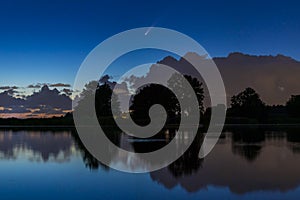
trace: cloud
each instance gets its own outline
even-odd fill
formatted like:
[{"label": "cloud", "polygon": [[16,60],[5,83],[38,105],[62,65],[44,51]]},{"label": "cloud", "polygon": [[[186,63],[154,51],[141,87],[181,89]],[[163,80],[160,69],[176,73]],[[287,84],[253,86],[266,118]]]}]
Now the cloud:
[{"label": "cloud", "polygon": [[49,87],[71,87],[71,85],[69,84],[60,83],[56,83],[54,84],[50,84]]},{"label": "cloud", "polygon": [[[294,94],[300,94],[300,84],[299,80],[300,68],[300,62],[297,61],[289,57],[281,55],[271,56],[260,56],[248,55],[240,53],[230,53],[227,57],[213,58],[213,59],[219,70],[223,79],[227,95],[227,101],[230,105],[230,100],[231,96],[236,94],[248,87],[254,88],[260,95],[263,101],[264,101],[268,104],[283,104]],[[183,74],[190,75],[197,78],[204,83],[205,99],[207,105],[209,105],[209,93],[208,93],[204,82],[201,76],[184,58],[189,57],[189,59],[194,59],[199,56],[203,58],[203,62],[211,62],[211,60],[199,55],[195,53],[187,53],[184,57],[177,60],[175,58],[168,56],[158,63],[170,66]],[[143,77],[139,77],[133,76],[128,78],[126,81],[130,83],[133,87],[138,83],[164,76],[158,64],[155,64],[151,66],[147,75]]]},{"label": "cloud", "polygon": [[13,89],[8,89],[10,90],[7,90],[3,93],[7,93],[7,94],[12,96],[13,95],[17,93],[19,93],[19,92]]},{"label": "cloud", "polygon": [[31,84],[28,86],[27,87],[27,88],[31,88],[36,89],[40,88],[45,85],[47,85],[49,87],[57,87],[55,88],[62,87],[71,87],[71,86],[70,84],[58,83],[51,83],[53,84],[49,83],[38,83],[36,84]]},{"label": "cloud", "polygon": [[7,91],[5,91],[1,93],[0,94],[0,106],[6,107],[16,105],[21,105],[25,102],[24,101],[23,99],[19,99],[12,96],[12,94],[13,94],[11,90]]},{"label": "cloud", "polygon": [[2,86],[1,85],[0,90],[6,90],[10,89],[10,86]]},{"label": "cloud", "polygon": [[65,88],[60,91],[68,96],[72,95],[73,91],[73,90]]},{"label": "cloud", "polygon": [[20,88],[16,86],[0,86],[0,90],[8,90],[13,89],[14,90]]},{"label": "cloud", "polygon": [[48,86],[44,85],[41,90],[30,95],[23,99],[16,98],[13,94],[17,92],[12,89],[0,93],[0,114],[2,117],[9,116],[27,116],[34,115],[46,117],[64,115],[66,110],[72,110],[72,101],[68,95],[62,94],[56,89],[50,90]]},{"label": "cloud", "polygon": [[300,62],[297,61],[289,57],[281,55],[271,56],[259,56],[247,55],[240,53],[232,53],[227,56],[229,57],[219,58],[213,58],[220,71],[223,77],[223,78],[227,92],[227,94],[232,95],[237,93],[247,87],[251,87],[255,89],[266,103],[271,104],[283,104],[294,94],[300,94],[299,73],[300,75]]},{"label": "cloud", "polygon": [[61,93],[56,89],[50,90],[48,86],[44,85],[39,92],[35,92],[35,93],[31,95],[26,98],[26,104],[32,107],[35,106],[43,105],[50,106],[53,108],[71,109],[71,99],[67,96],[63,94],[59,94]]},{"label": "cloud", "polygon": [[[300,94],[299,73],[300,75],[300,62],[288,57],[282,55],[272,56],[259,56],[247,55],[240,53],[230,53],[227,57],[213,58],[223,78],[229,103],[231,96],[243,90],[247,87],[252,87],[259,93],[264,101],[269,104],[283,104],[289,99],[291,94]],[[27,88],[41,89],[37,92],[35,92],[31,95],[21,93],[20,88],[16,86],[1,86],[0,90],[5,90],[0,93],[0,115],[7,113],[20,114],[26,112],[32,114],[38,112],[39,115],[65,114],[65,111],[70,111],[72,108],[72,101],[70,97],[71,94],[79,91],[72,91],[69,84],[57,83],[53,84],[45,83],[38,83],[27,86]],[[152,79],[162,78],[165,76],[160,68],[160,64],[164,64],[172,67],[179,72],[196,77],[202,82],[204,81],[201,77],[185,59],[187,57],[192,59],[200,55],[193,53],[187,53],[183,58],[177,59],[169,56],[150,67],[148,74],[143,77],[132,76],[120,84],[116,92],[119,96],[120,106],[122,110],[129,102],[122,101],[132,94],[128,90],[127,84],[134,88],[137,83],[146,81]],[[101,78],[100,83],[107,83],[111,88],[115,88],[116,82],[110,81],[110,76],[107,75]],[[204,86],[205,91],[206,101],[209,101],[209,94]],[[203,61],[204,62],[212,62],[204,56],[200,56]],[[66,87],[59,90],[55,89],[52,90],[48,87]],[[80,99],[77,96],[76,101]]]},{"label": "cloud", "polygon": [[32,85],[27,86],[27,88],[35,88],[36,89],[41,88],[41,85],[39,84],[35,84],[37,85],[30,84]]}]

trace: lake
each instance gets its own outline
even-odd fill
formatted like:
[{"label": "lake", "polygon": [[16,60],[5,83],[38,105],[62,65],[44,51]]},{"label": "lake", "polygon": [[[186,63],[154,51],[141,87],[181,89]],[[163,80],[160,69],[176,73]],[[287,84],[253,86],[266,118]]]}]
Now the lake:
[{"label": "lake", "polygon": [[[5,128],[0,129],[0,199],[221,199],[299,199],[300,193],[300,128],[292,127],[247,127],[230,127],[225,129],[217,144],[211,153],[203,159],[198,159],[197,147],[189,149],[189,152],[167,167],[155,172],[140,174],[132,174],[121,172],[108,168],[97,162],[81,145],[73,129],[41,130],[28,130]],[[135,143],[131,140],[127,139],[131,143]],[[139,146],[137,141],[135,145]]]}]

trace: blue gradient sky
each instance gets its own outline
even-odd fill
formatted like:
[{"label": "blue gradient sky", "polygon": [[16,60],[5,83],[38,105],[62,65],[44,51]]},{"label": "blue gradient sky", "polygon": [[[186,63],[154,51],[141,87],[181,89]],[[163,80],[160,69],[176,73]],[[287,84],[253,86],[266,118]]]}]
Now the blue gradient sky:
[{"label": "blue gradient sky", "polygon": [[[227,56],[228,53],[237,51],[252,54],[270,54],[275,55],[280,53],[300,60],[300,14],[299,10],[300,4],[295,1],[271,1],[263,3],[259,1],[153,1],[74,1],[68,0],[58,1],[54,0],[48,1],[43,0],[37,1],[13,1],[0,1],[0,64],[1,68],[0,79],[0,86],[11,85],[26,86],[33,83],[51,83],[60,82],[72,84],[78,68],[85,57],[97,44],[114,34],[132,28],[148,26],[156,26],[170,28],[184,33],[194,38],[213,56]],[[112,71],[112,75],[119,75],[118,71]],[[153,59],[157,59],[154,55]]]}]

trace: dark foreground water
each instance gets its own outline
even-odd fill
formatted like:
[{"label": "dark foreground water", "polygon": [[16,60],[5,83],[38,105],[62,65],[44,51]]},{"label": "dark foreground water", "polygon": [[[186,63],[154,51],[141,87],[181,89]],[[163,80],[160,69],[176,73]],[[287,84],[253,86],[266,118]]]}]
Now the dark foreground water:
[{"label": "dark foreground water", "polygon": [[235,128],[227,130],[214,149],[204,160],[197,159],[197,153],[190,152],[170,166],[155,172],[144,174],[128,174],[106,168],[93,159],[81,146],[71,130],[46,131],[34,130],[16,130],[4,129],[0,130],[0,199],[7,199],[147,199],[300,199],[300,129],[295,128],[265,129],[249,127]]}]

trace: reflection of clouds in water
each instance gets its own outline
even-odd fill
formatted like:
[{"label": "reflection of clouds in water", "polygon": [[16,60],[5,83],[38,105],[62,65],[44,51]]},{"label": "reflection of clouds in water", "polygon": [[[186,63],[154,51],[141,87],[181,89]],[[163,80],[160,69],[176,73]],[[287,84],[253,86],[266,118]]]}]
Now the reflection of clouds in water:
[{"label": "reflection of clouds in water", "polygon": [[[225,133],[226,135],[220,139],[214,149],[204,160],[197,164],[192,150],[184,157],[178,160],[175,164],[157,171],[150,173],[152,180],[162,185],[166,188],[171,189],[178,186],[191,193],[206,189],[210,185],[220,187],[229,188],[233,193],[240,194],[256,191],[275,191],[285,192],[293,189],[299,186],[300,182],[300,174],[298,173],[300,166],[300,154],[298,150],[300,146],[300,138],[298,130],[272,131],[265,131],[261,133],[256,129],[250,130],[247,127],[246,130],[233,132],[229,131]],[[68,162],[74,156],[78,157],[83,156],[75,143],[70,131],[60,131],[56,132],[46,131],[0,131],[0,159],[5,160],[19,160],[24,159],[34,162],[53,162],[57,163]],[[140,159],[133,160],[125,156],[123,160],[113,161],[115,165],[123,165],[128,162],[133,169],[147,167],[147,163]],[[254,145],[260,148],[259,153],[252,157],[252,151],[256,151],[256,148],[247,148]],[[131,150],[128,142],[121,141],[121,147]],[[236,148],[236,146],[240,147],[244,148]],[[249,152],[245,153],[245,149]]]},{"label": "reflection of clouds in water", "polygon": [[10,131],[0,131],[0,159],[15,159],[24,158],[31,161],[56,162],[66,162],[70,160],[70,157],[76,153],[76,148],[70,132],[64,131],[59,132],[55,132],[24,131],[18,131],[14,132]]},{"label": "reflection of clouds in water", "polygon": [[[225,138],[220,139],[214,149],[204,160],[203,165],[194,173],[188,176],[174,176],[174,173],[170,167],[151,173],[151,178],[155,181],[170,189],[178,185],[190,192],[196,192],[205,189],[209,185],[220,187],[228,187],[233,193],[242,194],[255,191],[268,191],[278,190],[282,192],[294,189],[300,185],[300,174],[298,173],[300,166],[300,155],[292,148],[299,147],[299,143],[294,137],[292,141],[286,141],[290,133],[284,133],[280,132],[278,137],[275,131],[273,137],[269,135],[265,137],[260,141],[254,140],[246,142],[232,141],[232,133],[227,133]],[[244,148],[235,148],[236,145]],[[234,155],[233,151],[237,152]]]}]

